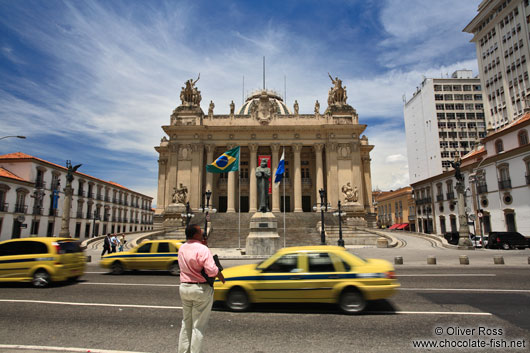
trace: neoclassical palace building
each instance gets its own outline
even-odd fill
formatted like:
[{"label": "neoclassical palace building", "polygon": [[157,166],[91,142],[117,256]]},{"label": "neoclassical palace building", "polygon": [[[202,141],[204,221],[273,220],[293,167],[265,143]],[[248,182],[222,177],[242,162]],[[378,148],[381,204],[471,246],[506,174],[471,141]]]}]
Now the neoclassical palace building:
[{"label": "neoclassical palace building", "polygon": [[[315,102],[314,112],[310,114],[300,114],[297,100],[291,112],[279,94],[265,89],[252,93],[241,108],[236,111],[234,103],[230,103],[230,115],[214,115],[214,102],[210,102],[208,113],[204,114],[200,106],[201,96],[193,80],[188,80],[180,95],[181,103],[172,113],[169,125],[161,126],[166,134],[155,148],[159,154],[158,197],[156,215],[161,215],[168,206],[175,202],[175,191],[187,189],[186,198],[194,210],[203,204],[205,191],[212,190],[212,204],[221,212],[256,212],[258,204],[255,171],[261,158],[269,158],[273,176],[283,151],[285,151],[285,204],[286,212],[312,212],[313,206],[321,204],[319,190],[324,188],[328,205],[335,209],[340,199],[344,203],[354,204],[366,215],[373,215],[371,186],[370,153],[374,146],[369,144],[367,137],[362,135],[367,125],[359,124],[357,111],[346,103],[347,96],[341,80],[330,76],[334,86],[330,88],[327,107],[321,112],[319,101]],[[207,173],[205,166],[213,162],[222,153],[235,146],[241,147],[239,172],[217,174]],[[270,188],[269,206],[273,213],[283,211],[284,186]]]}]

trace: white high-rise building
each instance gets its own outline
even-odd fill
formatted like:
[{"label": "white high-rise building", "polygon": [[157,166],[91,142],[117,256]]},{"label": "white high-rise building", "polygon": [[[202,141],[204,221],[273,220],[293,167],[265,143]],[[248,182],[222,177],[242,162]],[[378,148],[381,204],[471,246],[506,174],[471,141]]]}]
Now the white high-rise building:
[{"label": "white high-rise building", "polygon": [[449,78],[425,78],[411,99],[405,103],[404,112],[409,172],[409,176],[411,184],[442,173],[450,168],[450,163],[457,155],[462,156],[471,151],[481,138],[485,137],[486,132],[480,80],[472,77],[472,70],[458,70]]},{"label": "white high-rise building", "polygon": [[464,32],[472,33],[474,36],[472,40],[475,44],[481,81],[484,93],[484,103],[488,130],[498,130],[508,124],[522,116],[526,105],[524,100],[530,97],[529,64],[526,59],[530,59],[529,27],[528,20],[530,14],[530,0],[485,0],[480,3],[476,17],[464,28]]}]

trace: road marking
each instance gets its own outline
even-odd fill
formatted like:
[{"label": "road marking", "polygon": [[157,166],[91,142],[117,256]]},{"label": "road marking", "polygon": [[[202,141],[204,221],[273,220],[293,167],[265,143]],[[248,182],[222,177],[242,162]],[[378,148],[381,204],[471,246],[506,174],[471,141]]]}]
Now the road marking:
[{"label": "road marking", "polygon": [[395,276],[400,277],[494,277],[497,275],[495,274],[398,274]]},{"label": "road marking", "polygon": [[84,274],[100,274],[109,273],[111,272],[84,272]]},{"label": "road marking", "polygon": [[181,285],[175,284],[151,284],[131,283],[119,283],[91,282],[83,282],[77,284],[84,285],[99,285],[120,286],[140,286],[159,287],[178,287]]},{"label": "road marking", "polygon": [[366,314],[403,314],[408,315],[412,314],[417,315],[460,315],[481,316],[492,316],[492,314],[491,313],[483,312],[441,312],[419,311],[374,311],[372,312],[366,312]]},{"label": "road marking", "polygon": [[[137,305],[127,304],[117,304],[95,303],[61,302],[30,300],[14,300],[0,299],[0,302],[25,303],[50,304],[57,305],[86,306],[119,307],[139,308],[160,309],[182,310],[182,307],[172,306]],[[479,312],[441,312],[419,311],[372,311],[365,314],[401,314],[408,315],[412,314],[417,315],[460,315],[491,316],[491,313]]]},{"label": "road marking", "polygon": [[530,289],[476,289],[456,288],[400,288],[397,290],[412,291],[452,291],[457,292],[461,291],[470,292],[503,292],[526,293],[530,293]]},{"label": "road marking", "polygon": [[36,350],[56,351],[69,352],[76,352],[107,353],[144,353],[146,352],[130,351],[124,351],[99,349],[87,348],[63,347],[46,346],[26,345],[12,345],[0,344],[0,349],[13,349]]},{"label": "road marking", "polygon": [[0,302],[23,303],[49,304],[58,305],[81,306],[91,306],[110,307],[123,308],[121,307],[134,308],[138,308],[161,309],[182,309],[182,307],[172,306],[167,306],[145,305],[124,304],[116,303],[92,303],[70,302],[60,302],[50,301],[28,300],[18,300],[0,299]]}]

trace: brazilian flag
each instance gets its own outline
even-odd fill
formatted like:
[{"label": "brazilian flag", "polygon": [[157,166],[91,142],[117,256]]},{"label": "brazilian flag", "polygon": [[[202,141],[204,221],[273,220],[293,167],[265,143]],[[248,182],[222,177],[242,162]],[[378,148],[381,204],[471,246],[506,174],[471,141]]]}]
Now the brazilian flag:
[{"label": "brazilian flag", "polygon": [[240,146],[238,146],[225,152],[220,156],[212,163],[206,166],[207,172],[216,173],[222,173],[235,171],[239,171],[239,160]]}]

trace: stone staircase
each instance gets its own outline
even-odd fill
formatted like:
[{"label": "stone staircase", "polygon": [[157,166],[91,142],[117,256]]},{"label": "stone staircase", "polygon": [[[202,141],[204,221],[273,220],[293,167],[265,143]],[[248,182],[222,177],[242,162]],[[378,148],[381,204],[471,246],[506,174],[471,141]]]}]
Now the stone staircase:
[{"label": "stone staircase", "polygon": [[[214,248],[246,248],[246,239],[249,233],[250,220],[253,214],[247,213],[241,213],[240,239],[238,230],[239,218],[239,213],[218,213],[210,215],[208,246]],[[315,212],[305,213],[285,213],[285,220],[286,246],[304,246],[319,245],[321,240],[320,231],[321,214]],[[376,245],[377,235],[361,230],[343,223],[342,230],[345,245]],[[326,236],[326,244],[331,245],[336,245],[339,238],[339,231],[338,218],[329,213],[325,213],[324,217]],[[278,224],[278,233],[280,237],[280,243],[283,248],[284,241],[284,213],[274,213]],[[166,233],[168,238],[185,239],[184,226],[180,226],[175,229]],[[201,213],[196,213],[190,222],[204,227],[205,215]]]}]

